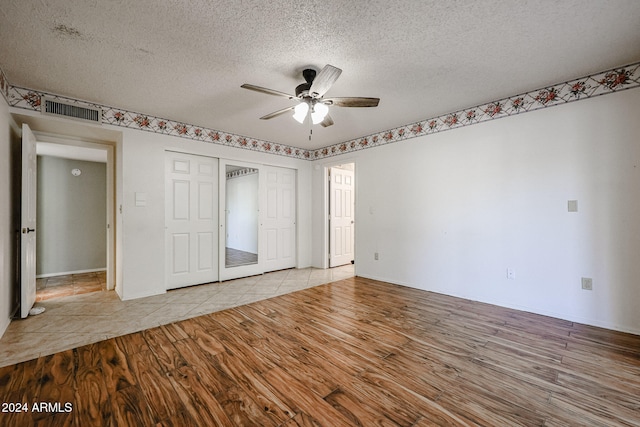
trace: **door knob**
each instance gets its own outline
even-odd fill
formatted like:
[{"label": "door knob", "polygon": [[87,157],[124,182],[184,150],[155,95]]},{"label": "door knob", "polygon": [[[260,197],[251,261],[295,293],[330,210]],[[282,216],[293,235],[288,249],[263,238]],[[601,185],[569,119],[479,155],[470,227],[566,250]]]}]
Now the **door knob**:
[{"label": "door knob", "polygon": [[22,231],[23,234],[27,234],[31,232],[35,232],[35,229],[27,228],[23,228]]}]

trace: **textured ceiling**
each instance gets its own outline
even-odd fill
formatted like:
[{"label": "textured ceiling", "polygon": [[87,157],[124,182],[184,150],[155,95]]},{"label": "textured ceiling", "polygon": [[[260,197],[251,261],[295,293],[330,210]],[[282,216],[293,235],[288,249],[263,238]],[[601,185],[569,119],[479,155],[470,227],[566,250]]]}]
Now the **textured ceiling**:
[{"label": "textured ceiling", "polygon": [[[587,1],[583,0],[543,1],[423,1],[378,0],[346,2],[341,0],[208,1],[126,0],[0,0],[0,66],[12,84],[250,137],[310,149],[325,146],[640,60],[640,0]],[[325,96],[361,96],[382,98],[378,108],[330,108],[335,125],[326,129],[315,125],[312,140],[308,141],[309,126],[296,123],[288,114],[264,122],[258,117],[293,104],[288,100],[239,88],[245,82],[290,93],[303,81],[300,71],[310,66],[320,70],[327,63],[343,69],[343,74]]]}]

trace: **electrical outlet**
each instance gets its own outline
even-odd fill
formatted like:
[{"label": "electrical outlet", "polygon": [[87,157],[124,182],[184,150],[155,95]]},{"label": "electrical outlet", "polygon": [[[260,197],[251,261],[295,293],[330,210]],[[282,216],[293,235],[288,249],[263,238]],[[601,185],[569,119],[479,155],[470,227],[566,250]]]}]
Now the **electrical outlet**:
[{"label": "electrical outlet", "polygon": [[507,271],[507,279],[514,280],[515,280],[515,271],[514,269],[508,268]]},{"label": "electrical outlet", "polygon": [[593,290],[593,283],[592,278],[587,278],[583,277],[581,280],[581,286],[583,290]]},{"label": "electrical outlet", "polygon": [[375,252],[374,255],[374,260],[379,260],[379,256],[378,252]]}]

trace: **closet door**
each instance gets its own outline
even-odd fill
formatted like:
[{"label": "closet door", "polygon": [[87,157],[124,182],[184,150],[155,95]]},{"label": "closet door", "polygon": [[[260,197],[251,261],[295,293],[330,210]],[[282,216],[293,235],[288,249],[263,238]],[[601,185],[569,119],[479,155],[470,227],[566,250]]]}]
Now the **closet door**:
[{"label": "closet door", "polygon": [[170,289],[218,281],[219,277],[218,260],[218,160],[213,158],[166,151],[165,159],[165,181],[166,211],[165,215],[166,287]]},{"label": "closet door", "polygon": [[296,171],[291,169],[268,166],[264,166],[265,182],[265,208],[263,214],[264,251],[264,272],[296,267]]},{"label": "closet door", "polygon": [[220,159],[219,181],[220,207],[219,216],[220,220],[219,259],[220,280],[226,280],[260,274],[264,272],[263,259],[261,248],[262,196],[263,192],[262,173],[262,166],[255,164]]}]

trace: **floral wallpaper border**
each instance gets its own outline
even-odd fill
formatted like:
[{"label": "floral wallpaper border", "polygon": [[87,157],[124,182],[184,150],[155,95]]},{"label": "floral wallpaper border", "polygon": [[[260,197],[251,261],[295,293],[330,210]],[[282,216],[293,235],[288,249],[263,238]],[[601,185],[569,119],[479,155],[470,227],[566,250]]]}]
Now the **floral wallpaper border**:
[{"label": "floral wallpaper border", "polygon": [[258,169],[252,168],[242,168],[244,169],[240,169],[229,172],[226,173],[226,178],[227,180],[255,174],[258,173]]},{"label": "floral wallpaper border", "polygon": [[102,122],[108,124],[190,139],[204,142],[308,160],[316,160],[458,128],[549,107],[616,92],[627,89],[640,87],[640,62],[638,62],[576,79],[450,113],[314,150],[309,150],[252,138],[139,113],[102,105],[89,103],[66,97],[10,85],[0,68],[0,90],[10,106],[39,112],[42,96],[83,106],[98,107],[102,109]]},{"label": "floral wallpaper border", "polygon": [[8,104],[9,100],[9,84],[5,74],[4,75],[4,71],[0,68],[0,92],[7,102]]},{"label": "floral wallpaper border", "polygon": [[606,71],[491,102],[479,105],[381,132],[333,145],[313,151],[311,158],[315,160],[405,140],[523,113],[616,92],[627,89],[640,87],[640,62]]},{"label": "floral wallpaper border", "polygon": [[41,107],[42,97],[86,107],[102,109],[102,123],[141,130],[160,134],[169,135],[215,144],[304,159],[310,159],[311,153],[307,150],[299,148],[243,136],[181,122],[156,117],[126,110],[78,100],[62,96],[15,86],[10,86],[8,101],[10,106],[29,110],[40,111]]}]

